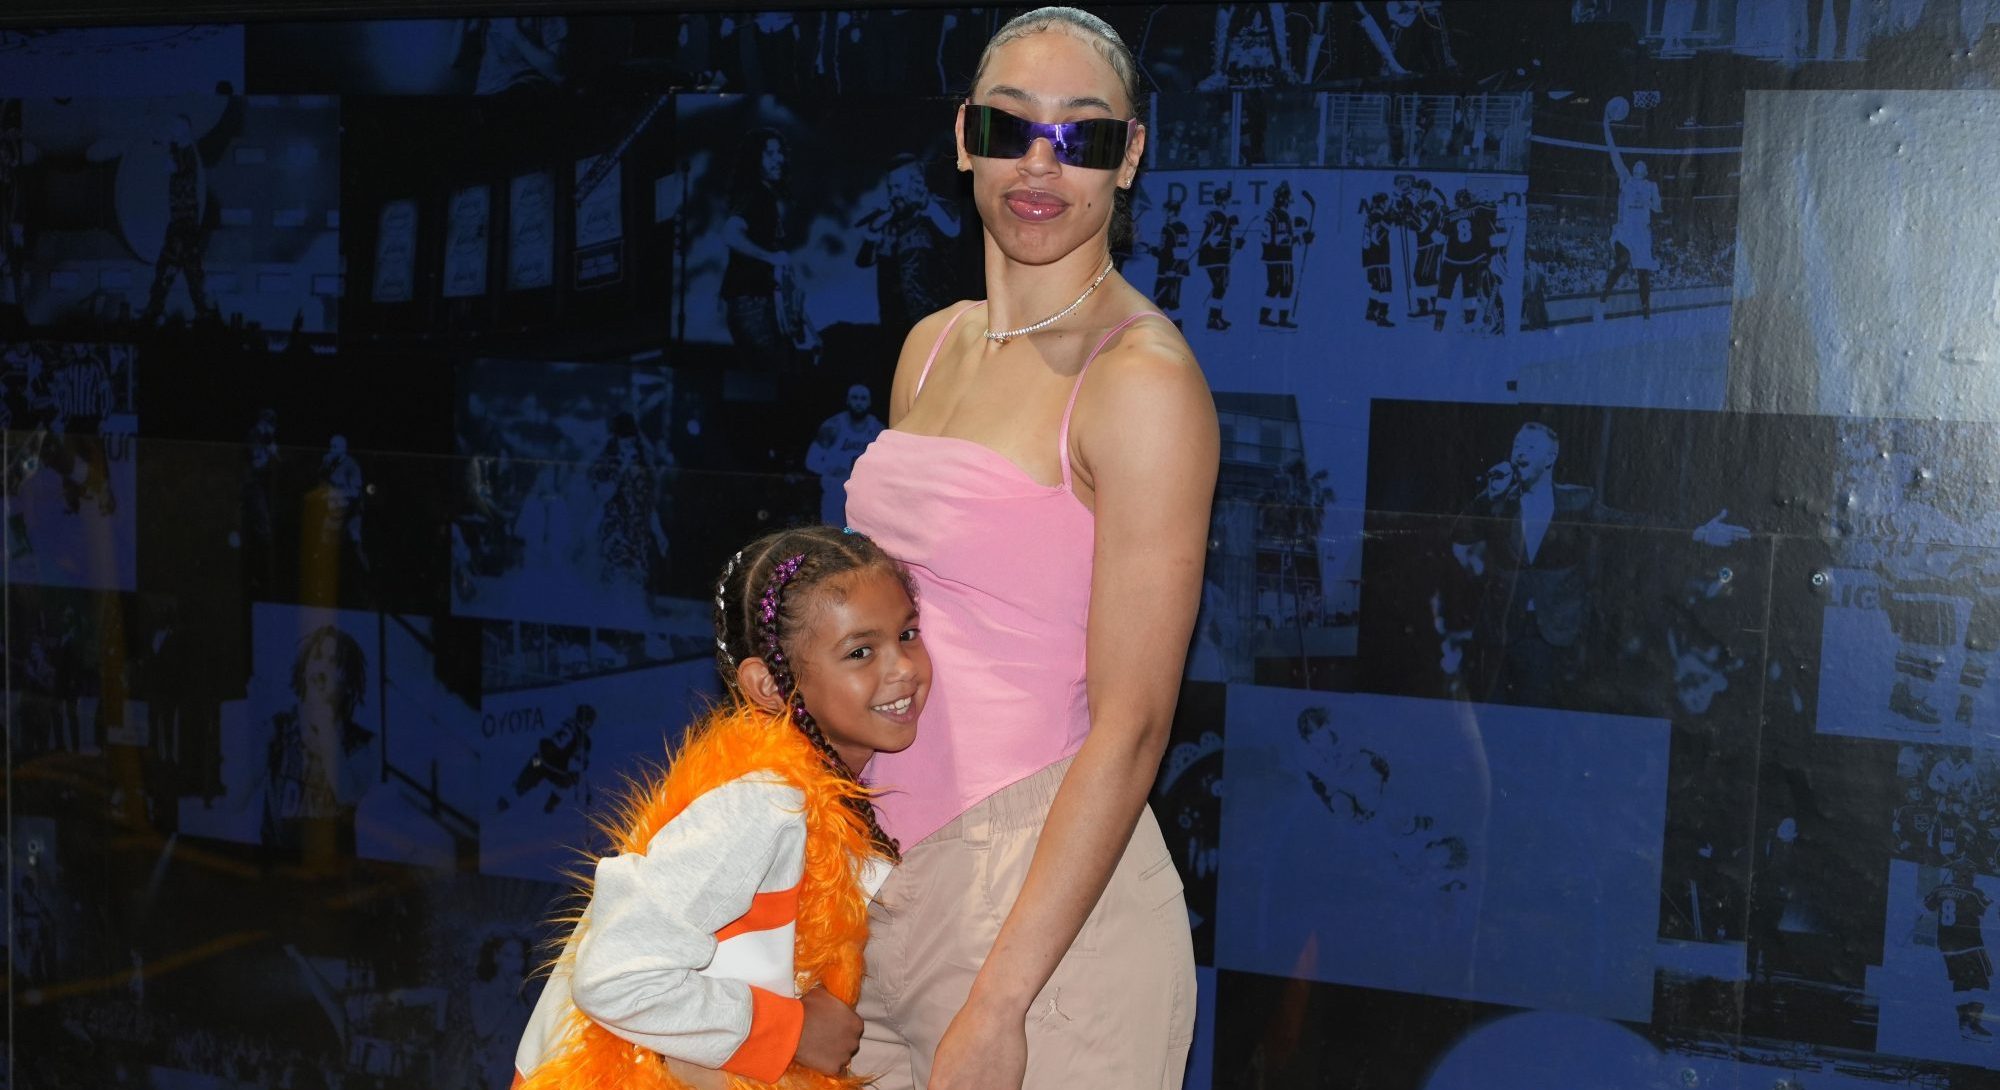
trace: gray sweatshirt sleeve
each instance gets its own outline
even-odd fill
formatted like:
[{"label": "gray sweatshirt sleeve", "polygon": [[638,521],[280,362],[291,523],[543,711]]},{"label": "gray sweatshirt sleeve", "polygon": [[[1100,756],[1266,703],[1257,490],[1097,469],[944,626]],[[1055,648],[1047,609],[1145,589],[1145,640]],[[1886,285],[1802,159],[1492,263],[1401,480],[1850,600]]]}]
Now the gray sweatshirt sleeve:
[{"label": "gray sweatshirt sleeve", "polygon": [[608,857],[598,864],[592,898],[577,947],[571,984],[575,1006],[618,1037],[662,1054],[712,1068],[721,1068],[753,1033],[753,996],[748,982],[702,975],[718,949],[714,933],[745,914],[768,881],[795,884],[804,849],[803,793],[768,774],[752,774],[714,789],[695,800],[654,837],[644,853]]}]

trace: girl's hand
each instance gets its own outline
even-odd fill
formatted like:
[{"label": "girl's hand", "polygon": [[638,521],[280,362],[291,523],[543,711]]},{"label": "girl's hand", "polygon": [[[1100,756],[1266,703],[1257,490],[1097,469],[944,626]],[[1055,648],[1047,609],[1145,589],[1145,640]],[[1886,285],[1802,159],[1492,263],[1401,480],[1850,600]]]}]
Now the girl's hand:
[{"label": "girl's hand", "polygon": [[1026,1075],[1027,1047],[1024,1018],[1018,1013],[1011,1015],[970,1004],[960,1009],[943,1036],[936,1052],[927,1090],[1020,1090]]},{"label": "girl's hand", "polygon": [[827,1075],[841,1075],[858,1049],[864,1022],[853,1010],[819,986],[803,997],[804,1019],[799,1043],[793,1059],[795,1063]]}]

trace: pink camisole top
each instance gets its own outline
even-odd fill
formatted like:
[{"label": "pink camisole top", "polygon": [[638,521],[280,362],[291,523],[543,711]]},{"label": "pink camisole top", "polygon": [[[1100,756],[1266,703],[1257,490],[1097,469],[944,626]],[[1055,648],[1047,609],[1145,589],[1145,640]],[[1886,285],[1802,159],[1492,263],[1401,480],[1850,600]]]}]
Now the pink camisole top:
[{"label": "pink camisole top", "polygon": [[[1006,456],[974,441],[885,429],[858,458],[847,485],[847,522],[908,566],[918,586],[922,634],[933,663],[934,683],[913,744],[901,753],[877,753],[865,778],[882,792],[875,803],[883,829],[908,849],[997,791],[1077,752],[1090,727],[1085,675],[1086,628],[1093,568],[1094,516],[1074,495],[1068,449],[1069,422],[1083,378],[1099,352],[1143,311],[1110,330],[1091,352],[1077,376],[1059,428],[1060,484],[1042,485]],[[916,386],[918,395],[950,331],[975,302],[954,313],[933,349]]]}]

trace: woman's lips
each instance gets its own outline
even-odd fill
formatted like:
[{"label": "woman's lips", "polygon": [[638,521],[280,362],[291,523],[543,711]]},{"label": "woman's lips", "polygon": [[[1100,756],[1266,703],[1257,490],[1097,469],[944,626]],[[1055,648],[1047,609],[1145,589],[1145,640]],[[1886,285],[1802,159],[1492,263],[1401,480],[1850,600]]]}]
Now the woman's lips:
[{"label": "woman's lips", "polygon": [[1053,193],[1033,190],[1014,190],[1005,195],[1005,202],[1010,211],[1019,218],[1031,222],[1044,222],[1055,217],[1067,209],[1069,203]]}]

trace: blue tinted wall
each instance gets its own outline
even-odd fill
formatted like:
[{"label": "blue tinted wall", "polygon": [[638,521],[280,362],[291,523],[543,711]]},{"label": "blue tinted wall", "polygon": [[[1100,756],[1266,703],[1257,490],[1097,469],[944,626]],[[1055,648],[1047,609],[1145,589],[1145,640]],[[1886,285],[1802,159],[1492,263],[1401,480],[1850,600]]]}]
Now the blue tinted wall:
[{"label": "blue tinted wall", "polygon": [[[2000,1085],[2000,1013],[1985,945],[2000,885],[2000,175],[2000,5],[1986,0],[1377,0],[1101,8],[1139,54],[1151,135],[1121,268],[1182,326],[1213,387],[1225,442],[1200,619],[1154,803],[1187,887],[1202,993],[1189,1087],[1975,1087]],[[921,8],[0,30],[0,413],[4,413],[8,1086],[505,1087],[565,869],[593,844],[589,820],[714,690],[707,591],[727,552],[766,528],[840,518],[848,467],[882,425],[893,358],[916,317],[982,291],[978,226],[951,155],[951,111],[1003,9]],[[787,256],[783,277],[730,268],[731,223]],[[749,203],[738,179],[783,155],[783,199]]]}]

